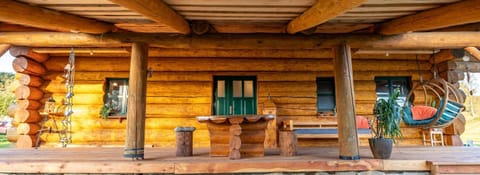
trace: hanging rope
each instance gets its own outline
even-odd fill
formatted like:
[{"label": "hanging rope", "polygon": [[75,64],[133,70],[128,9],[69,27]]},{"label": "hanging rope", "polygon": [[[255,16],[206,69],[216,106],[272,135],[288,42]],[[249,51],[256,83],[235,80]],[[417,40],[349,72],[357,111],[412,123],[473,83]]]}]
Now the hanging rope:
[{"label": "hanging rope", "polygon": [[65,147],[70,143],[72,143],[72,139],[71,132],[72,128],[71,124],[71,120],[73,112],[73,98],[74,94],[73,91],[74,87],[75,65],[75,52],[73,47],[72,47],[70,52],[68,65],[66,65],[64,69],[65,73],[64,77],[66,78],[65,85],[67,93],[66,94],[64,104],[65,111],[64,112],[64,117],[62,121],[63,128],[60,133],[61,137],[60,142],[61,142],[63,147]]},{"label": "hanging rope", "polygon": [[419,76],[420,83],[423,83],[423,79],[422,72],[420,68],[420,62],[419,64],[418,54],[416,54],[416,63]]},{"label": "hanging rope", "polygon": [[433,68],[434,70],[433,75],[433,79],[437,79],[438,75],[438,70],[436,61],[435,56],[435,49],[432,49],[432,57],[434,66]]}]

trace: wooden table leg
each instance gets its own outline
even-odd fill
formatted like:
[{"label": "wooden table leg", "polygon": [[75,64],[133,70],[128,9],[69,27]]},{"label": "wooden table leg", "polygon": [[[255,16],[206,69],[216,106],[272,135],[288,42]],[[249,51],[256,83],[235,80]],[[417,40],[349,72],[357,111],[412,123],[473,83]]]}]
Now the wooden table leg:
[{"label": "wooden table leg", "polygon": [[231,160],[240,159],[241,157],[240,151],[241,145],[241,140],[240,136],[242,132],[242,127],[241,129],[240,123],[242,123],[243,119],[244,118],[229,118],[229,121],[231,125],[230,128],[230,132],[231,136],[229,144],[229,156]]}]

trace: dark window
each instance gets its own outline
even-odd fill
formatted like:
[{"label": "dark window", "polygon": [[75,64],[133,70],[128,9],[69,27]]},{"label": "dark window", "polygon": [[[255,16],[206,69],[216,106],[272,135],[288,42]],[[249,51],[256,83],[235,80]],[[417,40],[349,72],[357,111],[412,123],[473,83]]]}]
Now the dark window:
[{"label": "dark window", "polygon": [[332,78],[317,78],[317,111],[321,114],[329,114],[334,115],[336,105],[335,98],[335,94],[334,79]]},{"label": "dark window", "polygon": [[410,78],[406,77],[376,77],[375,80],[376,84],[376,88],[377,100],[380,99],[388,99],[391,93],[392,94],[395,88],[400,90],[399,104],[402,105],[410,89],[409,82]]},{"label": "dark window", "polygon": [[127,110],[128,92],[128,79],[126,78],[109,78],[108,77],[106,86],[105,105],[107,107],[111,110],[109,114],[111,116],[122,116],[126,115]]}]

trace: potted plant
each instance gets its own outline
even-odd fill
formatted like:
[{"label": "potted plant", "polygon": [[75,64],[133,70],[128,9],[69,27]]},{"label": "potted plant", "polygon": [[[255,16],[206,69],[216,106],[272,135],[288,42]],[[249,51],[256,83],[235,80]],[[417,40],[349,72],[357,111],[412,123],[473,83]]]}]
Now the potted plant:
[{"label": "potted plant", "polygon": [[99,113],[100,117],[106,120],[111,113],[112,111],[113,113],[113,110],[109,105],[105,104],[101,109]]},{"label": "potted plant", "polygon": [[397,102],[397,100],[400,94],[400,89],[395,89],[391,96],[387,100],[383,99],[378,99],[374,107],[374,111],[375,117],[373,123],[374,123],[372,130],[374,137],[369,139],[369,144],[374,158],[381,159],[389,159],[391,155],[393,143],[396,143],[396,139],[402,136],[400,128],[401,114],[403,111],[401,107]]}]

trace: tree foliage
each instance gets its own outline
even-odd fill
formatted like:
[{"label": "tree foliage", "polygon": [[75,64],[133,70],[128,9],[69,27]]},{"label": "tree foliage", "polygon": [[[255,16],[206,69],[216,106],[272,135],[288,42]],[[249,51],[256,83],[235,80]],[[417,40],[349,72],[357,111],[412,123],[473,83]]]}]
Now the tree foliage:
[{"label": "tree foliage", "polygon": [[0,116],[4,116],[7,115],[7,109],[14,101],[15,97],[12,91],[14,84],[15,75],[12,73],[10,73],[0,72]]}]

